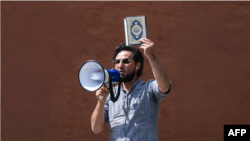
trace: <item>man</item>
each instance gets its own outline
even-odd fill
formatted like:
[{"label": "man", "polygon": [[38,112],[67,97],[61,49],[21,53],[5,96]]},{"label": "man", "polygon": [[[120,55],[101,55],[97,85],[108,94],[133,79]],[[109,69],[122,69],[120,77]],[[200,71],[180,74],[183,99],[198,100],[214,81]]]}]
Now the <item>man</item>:
[{"label": "man", "polygon": [[[103,87],[96,92],[96,96],[98,100],[97,105],[92,115],[91,119],[91,123],[92,129],[94,133],[100,133],[104,128],[106,123],[109,121],[110,138],[111,141],[158,141],[158,129],[157,125],[160,105],[162,100],[171,90],[171,83],[166,72],[157,59],[154,54],[154,43],[148,39],[143,38],[139,40],[142,44],[139,48],[143,50],[145,55],[149,62],[154,76],[155,80],[149,80],[146,82],[141,81],[139,77],[142,75],[144,61],[142,53],[135,47],[126,46],[123,44],[119,46],[115,49],[114,60],[115,68],[120,72],[122,76],[121,81],[122,79],[120,94],[120,96],[116,102],[112,102],[109,95],[109,90]],[[104,98],[100,100],[99,96],[103,96]],[[117,86],[114,89],[115,92],[117,90]]]}]

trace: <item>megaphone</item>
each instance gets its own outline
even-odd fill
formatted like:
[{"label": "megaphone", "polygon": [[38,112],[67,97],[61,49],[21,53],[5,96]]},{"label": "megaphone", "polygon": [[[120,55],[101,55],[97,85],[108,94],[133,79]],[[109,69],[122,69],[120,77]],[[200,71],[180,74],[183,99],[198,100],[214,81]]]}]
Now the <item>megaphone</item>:
[{"label": "megaphone", "polygon": [[[121,76],[119,71],[114,69],[103,69],[102,65],[98,62],[94,60],[88,60],[90,61],[86,61],[80,68],[78,76],[80,85],[87,91],[92,92],[99,90],[103,85],[104,84],[110,91],[110,96],[112,101],[114,102],[118,99],[120,94]],[[116,97],[114,97],[114,93],[113,91],[112,84],[114,84],[118,83],[119,81],[118,92],[118,93]],[[104,97],[100,96],[98,97],[101,99]]]}]

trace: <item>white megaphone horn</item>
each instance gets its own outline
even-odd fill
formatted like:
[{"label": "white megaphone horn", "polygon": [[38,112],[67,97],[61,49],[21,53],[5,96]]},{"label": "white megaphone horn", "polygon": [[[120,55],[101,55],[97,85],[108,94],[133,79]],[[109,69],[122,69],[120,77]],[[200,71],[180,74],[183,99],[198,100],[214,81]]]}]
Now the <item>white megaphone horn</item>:
[{"label": "white megaphone horn", "polygon": [[[112,101],[114,102],[118,99],[120,94],[121,76],[119,71],[114,69],[103,69],[102,65],[98,62],[93,60],[88,60],[90,61],[86,61],[81,67],[79,71],[79,82],[82,87],[86,90],[90,92],[93,92],[98,90],[104,85],[102,84],[106,85],[106,88],[109,88],[110,92],[110,96]],[[114,84],[118,83],[119,81],[118,92],[118,93],[116,97],[114,97],[114,93],[112,88],[112,84]],[[98,97],[101,99],[104,97],[100,96]]]}]

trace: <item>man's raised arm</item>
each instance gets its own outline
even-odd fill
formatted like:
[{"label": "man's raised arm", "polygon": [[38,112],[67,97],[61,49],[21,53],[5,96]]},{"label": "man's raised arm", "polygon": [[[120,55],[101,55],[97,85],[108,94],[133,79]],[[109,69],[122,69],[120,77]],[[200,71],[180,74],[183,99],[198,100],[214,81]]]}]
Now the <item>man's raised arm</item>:
[{"label": "man's raised arm", "polygon": [[166,93],[169,89],[170,87],[169,78],[166,71],[164,69],[161,65],[157,59],[154,54],[154,43],[150,40],[145,38],[141,38],[143,39],[138,40],[143,43],[139,48],[143,49],[145,55],[149,61],[150,65],[152,69],[153,74],[156,80],[158,85],[159,85],[159,89],[162,93]]}]

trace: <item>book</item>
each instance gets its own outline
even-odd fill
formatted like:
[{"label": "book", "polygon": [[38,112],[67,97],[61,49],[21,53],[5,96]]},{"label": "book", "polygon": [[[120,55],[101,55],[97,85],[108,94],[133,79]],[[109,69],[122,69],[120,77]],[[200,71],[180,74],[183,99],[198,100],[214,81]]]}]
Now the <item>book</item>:
[{"label": "book", "polygon": [[138,45],[142,43],[138,41],[138,40],[142,38],[147,38],[147,33],[146,20],[146,16],[144,15],[140,16],[134,16],[126,17],[124,20],[124,25],[125,37],[126,45]]}]

